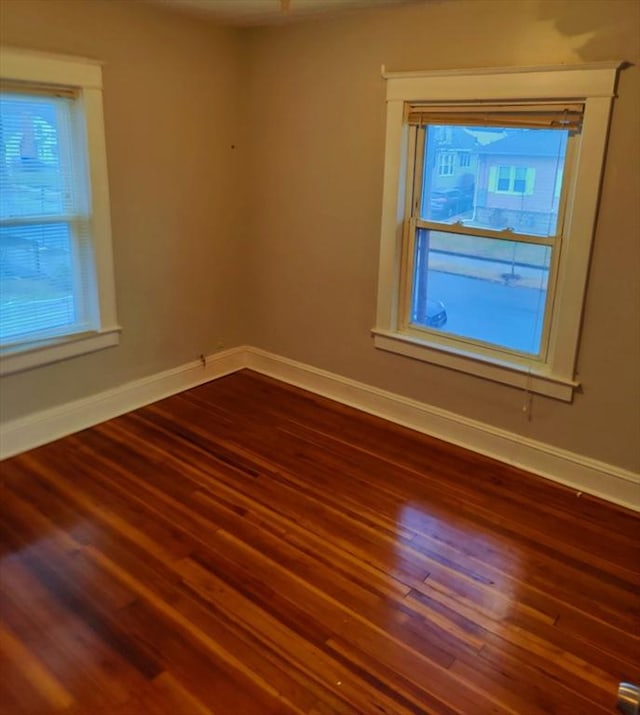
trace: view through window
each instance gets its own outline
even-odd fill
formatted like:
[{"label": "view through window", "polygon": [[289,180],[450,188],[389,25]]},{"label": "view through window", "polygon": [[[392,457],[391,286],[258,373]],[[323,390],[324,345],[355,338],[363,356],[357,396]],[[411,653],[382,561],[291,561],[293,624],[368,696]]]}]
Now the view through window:
[{"label": "view through window", "polygon": [[[418,128],[417,146],[423,146],[415,167],[412,227],[412,273],[409,323],[415,327],[428,329],[495,348],[537,357],[544,350],[546,315],[552,292],[551,274],[560,240],[562,187],[569,135],[569,129],[557,129],[492,125],[426,124]],[[450,173],[442,173],[442,166],[452,167]]]}]

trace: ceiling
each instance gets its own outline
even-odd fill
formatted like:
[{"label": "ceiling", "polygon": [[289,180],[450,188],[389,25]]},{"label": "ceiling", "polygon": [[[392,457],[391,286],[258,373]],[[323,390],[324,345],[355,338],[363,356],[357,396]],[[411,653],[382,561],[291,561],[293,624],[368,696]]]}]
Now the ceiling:
[{"label": "ceiling", "polygon": [[280,24],[312,17],[334,15],[345,12],[374,7],[405,4],[409,2],[423,2],[427,0],[147,0],[153,4],[162,5],[177,10],[199,15],[225,25],[242,26],[256,26]]}]

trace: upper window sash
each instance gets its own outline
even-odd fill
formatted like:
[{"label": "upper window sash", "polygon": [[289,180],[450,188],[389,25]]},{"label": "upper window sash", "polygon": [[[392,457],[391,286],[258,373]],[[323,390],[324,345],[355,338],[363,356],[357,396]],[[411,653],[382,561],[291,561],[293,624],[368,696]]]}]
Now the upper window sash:
[{"label": "upper window sash", "polygon": [[[582,112],[571,129],[557,125],[552,128],[567,132],[566,146],[562,154],[557,156],[559,166],[555,169],[561,178],[553,177],[553,189],[546,198],[556,205],[557,218],[554,229],[543,234],[526,232],[526,227],[508,225],[498,228],[471,225],[462,221],[453,223],[444,217],[437,218],[421,213],[425,180],[425,149],[427,133],[431,127],[443,126],[432,122],[432,116],[426,124],[407,124],[409,146],[407,170],[407,185],[410,189],[407,194],[405,218],[415,218],[419,227],[507,239],[552,245],[558,242],[562,235],[568,196],[571,190],[572,166],[577,154],[582,118]],[[502,156],[497,164],[488,166],[484,189],[493,193],[532,199],[536,180],[536,168],[532,166],[517,166],[510,163],[513,158],[520,158],[515,154]],[[443,172],[446,157],[454,158],[455,146],[445,149],[433,148],[434,156],[432,160],[438,177],[448,177],[453,175],[455,162],[451,162],[451,172]],[[554,116],[548,113],[553,105],[532,104],[527,106],[534,117]],[[474,120],[474,112],[468,104],[457,126],[480,126]],[[549,126],[531,124],[510,129],[550,130]],[[508,169],[508,186],[500,188],[500,169]],[[506,128],[493,119],[489,123],[482,125],[496,129]],[[410,116],[411,103],[404,103],[404,121]],[[501,106],[507,114],[511,104],[506,103]],[[476,153],[477,158],[490,151],[484,146],[485,151]],[[579,108],[581,113],[584,105],[571,105]],[[481,109],[478,114],[486,116],[485,110]],[[557,106],[568,107],[565,102]]]}]

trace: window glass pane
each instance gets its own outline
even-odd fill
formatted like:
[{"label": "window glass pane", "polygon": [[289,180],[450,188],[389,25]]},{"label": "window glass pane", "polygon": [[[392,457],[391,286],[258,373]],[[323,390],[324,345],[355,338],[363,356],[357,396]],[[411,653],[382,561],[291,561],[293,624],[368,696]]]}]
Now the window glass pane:
[{"label": "window glass pane", "polygon": [[515,167],[515,175],[513,187],[513,191],[520,194],[525,193],[526,189],[526,183],[527,169],[520,167]]},{"label": "window glass pane", "polygon": [[76,312],[73,295],[74,279],[72,245],[69,226],[65,224],[51,224],[47,225],[9,226],[0,227],[0,342],[10,343],[27,335],[44,331],[55,331],[76,323]]},{"label": "window glass pane", "polygon": [[[510,228],[516,232],[544,236],[556,235],[558,228],[558,218],[563,172],[569,130],[445,125],[428,125],[426,131],[420,219],[445,223],[461,222],[468,226],[494,230]],[[451,158],[445,170],[444,157]]]},{"label": "window glass pane", "polygon": [[72,209],[70,141],[70,99],[4,94],[0,99],[0,218],[68,214]]},{"label": "window glass pane", "polygon": [[418,229],[416,237],[415,265],[412,296],[411,322],[452,336],[465,338],[530,355],[540,354],[551,254],[551,249],[547,246]]},{"label": "window glass pane", "polygon": [[497,191],[509,191],[511,184],[511,167],[498,167],[498,178]]}]

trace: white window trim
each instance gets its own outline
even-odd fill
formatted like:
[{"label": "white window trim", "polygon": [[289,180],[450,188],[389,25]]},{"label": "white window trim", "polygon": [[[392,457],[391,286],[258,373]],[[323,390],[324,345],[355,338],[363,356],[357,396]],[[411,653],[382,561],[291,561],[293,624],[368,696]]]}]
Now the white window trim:
[{"label": "white window trim", "polygon": [[90,180],[92,249],[99,328],[89,333],[71,335],[33,343],[25,343],[4,352],[0,358],[0,375],[13,373],[119,344],[120,327],[117,321],[111,238],[110,208],[102,98],[102,66],[94,60],[35,52],[11,47],[0,47],[0,75],[3,79],[69,87],[77,90],[84,114],[87,148],[88,175]]},{"label": "white window trim", "polygon": [[[623,62],[606,62],[586,65],[573,65],[387,73],[383,66],[383,76],[387,81],[387,121],[376,327],[372,330],[375,347],[570,402],[578,385],[575,372],[585,292],[611,108],[618,70]],[[405,121],[405,103],[424,101],[470,101],[558,100],[580,100],[585,106],[581,135],[580,154],[569,198],[546,363],[504,360],[465,351],[442,340],[434,341],[400,329],[403,231],[408,188],[406,184],[409,129]]]}]

